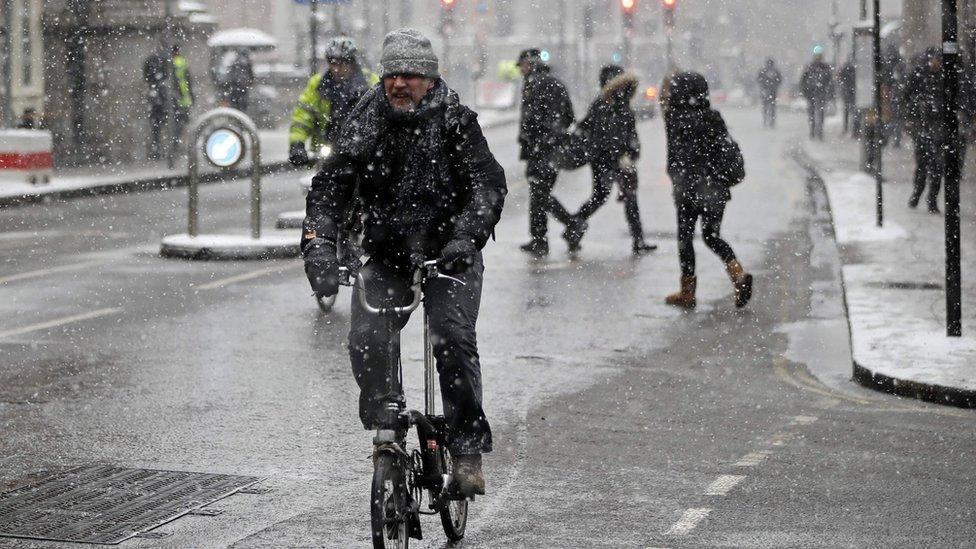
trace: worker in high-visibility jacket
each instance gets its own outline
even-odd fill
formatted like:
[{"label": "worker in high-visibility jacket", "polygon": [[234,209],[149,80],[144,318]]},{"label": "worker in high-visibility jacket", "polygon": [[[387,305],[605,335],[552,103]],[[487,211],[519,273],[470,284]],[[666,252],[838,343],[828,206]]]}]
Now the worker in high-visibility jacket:
[{"label": "worker in high-visibility jacket", "polygon": [[172,48],[172,70],[174,92],[173,96],[174,110],[174,134],[178,142],[182,138],[183,131],[190,118],[190,112],[194,102],[192,78],[187,59],[181,55],[179,46],[175,44]]},{"label": "worker in high-visibility jacket", "polygon": [[371,87],[379,83],[379,77],[367,69],[363,69],[357,59],[357,47],[350,38],[341,37],[332,39],[326,50],[327,70],[311,77],[294,110],[289,133],[289,161],[296,166],[306,165],[310,162],[306,142],[310,142],[313,151],[320,153],[322,147],[331,144],[338,134],[339,129],[362,95]]}]

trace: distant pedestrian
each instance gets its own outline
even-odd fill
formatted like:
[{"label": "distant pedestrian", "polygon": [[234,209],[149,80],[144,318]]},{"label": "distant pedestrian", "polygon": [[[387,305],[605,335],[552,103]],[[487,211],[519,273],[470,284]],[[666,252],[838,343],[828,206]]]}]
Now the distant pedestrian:
[{"label": "distant pedestrian", "polygon": [[833,72],[831,67],[823,61],[823,52],[819,49],[815,49],[813,61],[806,67],[801,77],[800,88],[802,94],[808,103],[808,120],[811,139],[824,140],[823,128],[826,106],[833,97]]},{"label": "distant pedestrian", "polygon": [[838,85],[843,109],[842,116],[843,121],[842,126],[842,136],[849,132],[854,133],[854,124],[856,113],[855,97],[856,85],[856,74],[855,67],[852,61],[847,61],[841,68],[838,73]]},{"label": "distant pedestrian", "polygon": [[756,79],[759,89],[762,108],[763,126],[772,128],[775,127],[777,111],[777,98],[782,82],[782,75],[772,58],[768,58],[764,66],[759,72]]},{"label": "distant pedestrian", "polygon": [[[912,208],[916,208],[928,185],[927,204],[929,213],[939,214],[938,197],[944,173],[944,160],[946,140],[944,131],[942,61],[941,53],[937,48],[927,50],[913,69],[906,82],[904,93],[904,101],[906,109],[906,126],[914,142],[916,164],[913,191],[908,204]],[[960,149],[965,149],[965,136],[960,132]],[[965,113],[965,103],[961,101],[958,115]],[[964,95],[960,93],[960,99],[965,99]]]},{"label": "distant pedestrian", "polygon": [[606,65],[601,71],[599,80],[601,88],[600,94],[592,104],[586,116],[578,125],[587,142],[590,153],[593,182],[593,194],[574,216],[584,228],[572,240],[573,247],[578,248],[587,221],[607,200],[611,193],[613,186],[617,185],[623,198],[625,214],[632,239],[632,254],[639,255],[652,251],[658,247],[647,243],[644,238],[637,199],[638,174],[636,164],[640,154],[640,143],[636,127],[636,119],[631,103],[638,86],[638,78],[617,65]]},{"label": "distant pedestrian", "polygon": [[521,246],[521,250],[541,258],[549,253],[548,234],[548,213],[567,226],[563,236],[569,243],[584,228],[551,193],[559,173],[554,164],[555,149],[560,139],[574,121],[573,105],[565,85],[551,74],[549,66],[543,61],[541,49],[532,48],[521,51],[517,62],[524,79],[522,92],[519,135],[520,159],[527,161],[526,175],[529,187],[529,220],[531,241]]},{"label": "distant pedestrian", "polygon": [[227,90],[227,97],[230,107],[243,112],[247,112],[249,94],[254,82],[254,76],[252,63],[248,51],[243,49],[236,52],[236,54],[228,69],[227,80],[226,84]]},{"label": "distant pedestrian", "polygon": [[734,288],[735,306],[744,307],[751,298],[753,277],[744,271],[733,250],[719,235],[726,205],[731,198],[730,187],[742,180],[745,174],[743,160],[737,144],[732,139],[722,116],[710,106],[708,84],[702,75],[692,72],[683,72],[672,77],[669,104],[665,114],[667,142],[667,169],[673,184],[673,192],[678,218],[678,247],[681,272],[681,290],[666,297],[666,304],[687,308],[696,307],[696,260],[693,242],[696,224],[700,218],[704,243],[723,261]]},{"label": "distant pedestrian", "polygon": [[162,134],[167,125],[170,72],[167,66],[167,59],[164,51],[157,50],[150,54],[143,63],[143,77],[147,87],[146,99],[149,109],[149,115],[150,129],[147,156],[148,160],[157,160],[161,158]]},{"label": "distant pedestrian", "polygon": [[174,147],[182,142],[184,128],[190,119],[191,112],[195,99],[191,74],[188,61],[182,54],[178,45],[174,45],[172,49],[172,73],[174,93],[173,101],[174,115]]}]

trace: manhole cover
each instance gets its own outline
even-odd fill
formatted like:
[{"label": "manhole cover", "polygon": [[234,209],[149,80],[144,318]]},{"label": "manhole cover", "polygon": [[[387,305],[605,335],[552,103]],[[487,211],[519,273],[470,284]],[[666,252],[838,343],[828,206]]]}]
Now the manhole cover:
[{"label": "manhole cover", "polygon": [[885,281],[883,282],[871,282],[866,285],[870,287],[882,289],[907,290],[941,290],[943,286],[937,283],[913,281]]},{"label": "manhole cover", "polygon": [[232,494],[261,480],[257,477],[95,466],[77,468],[57,475],[34,485],[23,487],[0,495],[0,536],[101,544],[116,544],[161,525]]}]

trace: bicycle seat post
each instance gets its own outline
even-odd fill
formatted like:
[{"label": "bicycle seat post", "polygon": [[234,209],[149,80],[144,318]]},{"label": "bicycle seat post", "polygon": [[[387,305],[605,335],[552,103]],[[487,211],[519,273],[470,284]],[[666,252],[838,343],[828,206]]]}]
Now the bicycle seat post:
[{"label": "bicycle seat post", "polygon": [[432,346],[431,339],[429,318],[425,306],[423,315],[424,323],[424,361],[425,383],[425,415],[430,416],[435,415],[435,396],[436,392],[435,379],[435,359]]}]

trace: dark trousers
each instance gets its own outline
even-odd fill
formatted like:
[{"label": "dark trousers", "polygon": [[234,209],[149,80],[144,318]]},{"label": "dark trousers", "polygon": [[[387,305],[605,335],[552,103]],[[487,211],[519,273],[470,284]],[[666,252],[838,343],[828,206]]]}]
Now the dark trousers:
[{"label": "dark trousers", "polygon": [[158,108],[153,106],[150,112],[150,140],[148,145],[147,158],[150,160],[157,160],[161,157],[162,151],[162,136],[167,124],[167,120],[166,113],[164,108]]},{"label": "dark trousers", "polygon": [[814,139],[824,140],[824,134],[823,130],[826,104],[824,100],[813,99],[809,100],[808,111],[808,121],[810,132],[810,137]]},{"label": "dark trousers", "polygon": [[609,199],[614,183],[618,185],[622,193],[625,210],[625,215],[632,238],[635,242],[643,240],[643,233],[637,198],[637,173],[630,173],[594,164],[592,167],[593,171],[593,191],[590,197],[580,208],[576,216],[584,220],[589,219]]},{"label": "dark trousers", "polygon": [[548,221],[547,214],[551,214],[559,221],[566,225],[572,222],[572,217],[562,204],[551,194],[556,182],[558,172],[549,161],[543,160],[529,159],[526,174],[529,186],[529,213],[530,235],[534,241],[546,240],[548,230]]},{"label": "dark trousers", "polygon": [[[449,447],[453,454],[460,455],[490,452],[492,448],[491,430],[482,407],[482,384],[475,328],[480,306],[484,267],[480,253],[473,266],[464,274],[457,276],[465,285],[443,278],[432,279],[424,286],[425,306],[429,319],[432,345],[439,377],[444,413],[448,426]],[[410,316],[387,317],[370,314],[362,308],[357,296],[353,295],[349,349],[353,373],[360,388],[360,417],[365,429],[383,428],[383,412],[388,402],[403,402],[392,359],[398,356],[399,349],[391,349],[392,334],[400,332]],[[374,259],[363,267],[362,273],[366,282],[366,296],[370,305],[405,305],[413,298],[410,289],[410,274],[392,268]]]},{"label": "dark trousers", "polygon": [[926,136],[915,136],[913,139],[914,143],[916,166],[914,176],[914,186],[910,201],[911,205],[916,205],[920,199],[928,183],[929,189],[927,203],[930,208],[937,206],[939,193],[944,171],[944,152],[941,140]]},{"label": "dark trousers", "polygon": [[854,119],[856,112],[853,100],[845,100],[843,103],[843,119],[842,134],[846,134],[850,131],[853,132],[854,126]]},{"label": "dark trousers", "polygon": [[775,127],[777,112],[777,101],[775,96],[764,96],[762,100],[762,109],[763,125],[766,127]]},{"label": "dark trousers", "polygon": [[703,207],[697,204],[692,200],[678,200],[676,204],[678,223],[678,250],[682,277],[690,277],[695,276],[696,268],[696,257],[693,243],[696,223],[701,218],[702,236],[705,243],[725,264],[737,258],[730,245],[720,237],[721,224],[724,215],[725,203],[714,207]]}]

